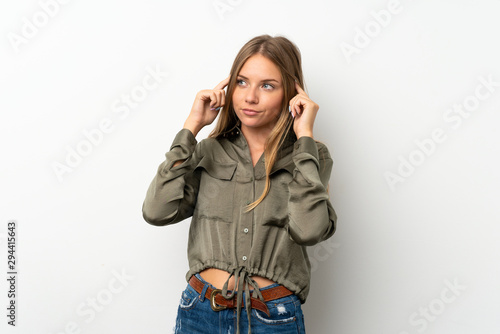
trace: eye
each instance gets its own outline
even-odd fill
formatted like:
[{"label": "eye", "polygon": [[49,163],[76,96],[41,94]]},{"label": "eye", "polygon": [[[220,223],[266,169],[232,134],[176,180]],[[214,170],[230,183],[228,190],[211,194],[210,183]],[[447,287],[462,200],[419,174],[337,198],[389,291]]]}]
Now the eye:
[{"label": "eye", "polygon": [[272,89],[275,87],[271,85],[272,84],[264,83],[263,86],[264,89]]},{"label": "eye", "polygon": [[237,79],[236,83],[239,85],[244,85],[245,83],[245,81],[241,79]]}]

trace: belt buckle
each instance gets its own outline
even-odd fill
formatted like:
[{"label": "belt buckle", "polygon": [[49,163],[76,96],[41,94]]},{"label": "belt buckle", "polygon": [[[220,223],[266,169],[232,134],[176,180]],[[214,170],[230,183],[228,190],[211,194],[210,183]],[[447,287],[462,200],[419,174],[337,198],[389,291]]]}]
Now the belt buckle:
[{"label": "belt buckle", "polygon": [[222,293],[222,290],[220,289],[215,289],[211,292],[210,301],[211,307],[213,311],[220,311],[228,308],[227,307],[227,306],[222,305],[217,305],[215,301],[215,297],[217,293]]}]

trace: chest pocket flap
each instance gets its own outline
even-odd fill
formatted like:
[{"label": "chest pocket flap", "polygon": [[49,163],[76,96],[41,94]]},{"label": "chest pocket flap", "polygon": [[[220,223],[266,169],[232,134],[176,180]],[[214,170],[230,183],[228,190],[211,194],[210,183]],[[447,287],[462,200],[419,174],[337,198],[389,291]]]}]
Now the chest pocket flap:
[{"label": "chest pocket flap", "polygon": [[293,162],[291,158],[287,158],[289,159],[282,159],[277,161],[273,167],[271,171],[271,175],[280,170],[285,170],[289,172],[289,173],[293,175],[293,173],[296,167],[294,162]]},{"label": "chest pocket flap", "polygon": [[[209,156],[205,156],[200,160],[195,169],[199,171],[204,171],[201,176],[200,185],[197,201],[194,213],[194,217],[202,218],[214,223],[229,223],[233,221],[233,212],[235,208],[233,204],[234,200],[234,196],[235,182],[231,181],[237,167],[237,162],[229,160],[225,160],[222,162],[216,162]],[[208,233],[199,233],[203,235]]]},{"label": "chest pocket flap", "polygon": [[234,174],[237,167],[237,162],[228,160],[223,162],[216,162],[208,156],[204,156],[199,162],[195,168],[196,169],[201,168],[205,170],[211,177],[221,180],[231,180]]}]

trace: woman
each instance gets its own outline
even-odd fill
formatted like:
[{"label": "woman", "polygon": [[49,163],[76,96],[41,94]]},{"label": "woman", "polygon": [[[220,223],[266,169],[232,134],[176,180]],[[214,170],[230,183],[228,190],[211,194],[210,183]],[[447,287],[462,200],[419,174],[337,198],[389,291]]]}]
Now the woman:
[{"label": "woman", "polygon": [[[264,35],[253,38],[243,46],[236,57],[228,77],[211,90],[202,90],[197,94],[190,113],[174,141],[149,188],[143,206],[143,217],[151,224],[160,226],[176,223],[192,216],[188,244],[189,270],[186,277],[189,283],[181,298],[177,318],[176,333],[244,333],[305,333],[301,304],[305,302],[309,290],[310,276],[310,264],[305,246],[313,245],[332,236],[336,225],[336,214],[330,202],[327,189],[333,162],[326,146],[313,140],[313,125],[319,107],[304,92],[300,52],[296,46],[286,38]],[[218,122],[209,137],[198,143],[195,138],[203,127],[212,123],[219,114]]]}]

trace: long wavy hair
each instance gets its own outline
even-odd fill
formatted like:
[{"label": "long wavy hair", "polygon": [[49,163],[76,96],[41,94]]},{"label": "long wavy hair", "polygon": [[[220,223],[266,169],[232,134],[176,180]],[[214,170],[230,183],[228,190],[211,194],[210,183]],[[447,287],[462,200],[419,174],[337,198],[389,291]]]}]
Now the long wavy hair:
[{"label": "long wavy hair", "polygon": [[271,184],[270,179],[270,174],[273,166],[277,159],[279,150],[285,139],[293,129],[293,119],[288,110],[289,101],[297,94],[294,82],[297,82],[302,89],[304,89],[303,76],[301,62],[301,55],[297,46],[292,42],[286,38],[281,36],[272,37],[268,35],[262,35],[253,38],[244,45],[238,53],[233,63],[230,73],[230,79],[227,87],[226,100],[225,106],[221,109],[217,123],[209,137],[214,138],[222,138],[227,136],[240,124],[234,109],[232,98],[235,87],[237,83],[237,77],[245,62],[252,56],[256,54],[260,54],[266,57],[274,63],[280,69],[284,93],[283,99],[281,105],[281,110],[276,124],[266,141],[264,153],[266,178],[265,189],[259,198],[255,201],[247,206],[247,211],[254,209],[258,204],[262,202],[269,192]]}]

